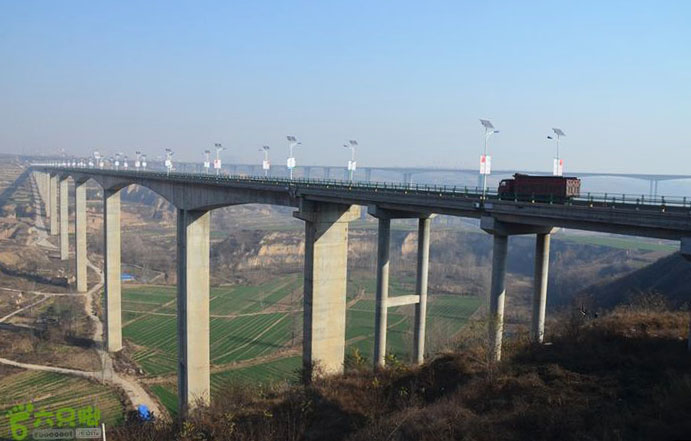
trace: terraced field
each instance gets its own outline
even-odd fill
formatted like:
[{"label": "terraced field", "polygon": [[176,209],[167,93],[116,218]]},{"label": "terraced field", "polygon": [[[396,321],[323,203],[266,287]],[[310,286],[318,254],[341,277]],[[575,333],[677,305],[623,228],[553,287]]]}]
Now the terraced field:
[{"label": "terraced field", "polygon": [[[70,407],[76,410],[85,406],[96,406],[101,412],[101,421],[109,426],[121,423],[124,413],[124,408],[118,396],[110,388],[88,380],[49,372],[31,371],[24,371],[8,375],[0,380],[0,439],[12,439],[9,429],[9,420],[6,416],[7,412],[15,405],[30,404],[26,397],[33,397],[32,403],[35,411],[45,409],[50,412],[54,412],[63,407]],[[35,421],[32,414],[31,422]]]},{"label": "terraced field", "polygon": [[[302,344],[297,334],[302,326],[301,300],[303,296],[300,275],[290,275],[257,286],[223,287],[211,289],[211,360],[215,366],[224,366],[225,370],[211,374],[212,394],[216,393],[228,382],[266,383],[280,380],[297,381],[301,357],[291,355],[258,364],[250,361],[258,357],[269,356],[280,350]],[[124,290],[125,316],[124,336],[140,347],[134,357],[149,376],[175,374],[177,343],[175,329],[175,287],[130,286]],[[357,348],[365,357],[370,358],[373,351],[374,321],[374,298],[375,280],[359,278],[349,281],[347,323],[347,353]],[[450,338],[458,332],[480,305],[481,299],[467,296],[431,295],[428,308],[428,336],[436,334]],[[390,308],[388,316],[389,326],[387,349],[401,360],[409,360],[412,345],[413,305]],[[172,383],[151,385],[151,390],[172,413],[177,411],[176,385]],[[414,278],[404,278],[390,282],[390,296],[410,294],[414,288]]]},{"label": "terraced field", "polygon": [[[214,365],[246,360],[268,354],[283,347],[292,340],[295,328],[294,315],[287,311],[291,309],[290,298],[294,291],[301,288],[301,283],[297,275],[289,275],[257,286],[220,287],[211,289],[211,358]],[[177,349],[175,288],[159,286],[131,286],[123,289],[123,336],[141,348],[134,353],[134,359],[146,373],[153,376],[174,373],[176,369],[176,357]]]}]

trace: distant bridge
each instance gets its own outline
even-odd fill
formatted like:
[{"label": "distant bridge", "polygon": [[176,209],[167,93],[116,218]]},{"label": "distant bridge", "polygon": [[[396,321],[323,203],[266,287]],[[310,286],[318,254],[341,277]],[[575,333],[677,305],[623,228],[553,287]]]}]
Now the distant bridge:
[{"label": "distant bridge", "polygon": [[[348,223],[359,217],[360,206],[366,206],[369,213],[378,219],[378,242],[374,361],[376,367],[384,366],[388,307],[415,304],[414,360],[421,364],[424,353],[430,226],[430,218],[436,214],[480,219],[481,228],[494,236],[489,312],[489,337],[494,359],[500,359],[503,329],[506,263],[509,235],[536,234],[536,253],[531,338],[538,343],[543,341],[551,232],[557,227],[668,239],[680,241],[682,254],[691,256],[691,200],[634,196],[589,194],[560,204],[534,200],[533,195],[519,195],[512,200],[503,200],[490,191],[487,195],[469,188],[405,183],[381,183],[264,177],[222,176],[193,173],[76,168],[36,165],[31,168],[46,206],[52,235],[60,235],[61,259],[69,259],[68,212],[68,179],[74,180],[76,281],[77,291],[86,292],[86,221],[85,182],[93,180],[102,186],[104,197],[106,340],[109,352],[122,349],[121,311],[120,190],[134,183],[151,189],[177,208],[178,384],[180,410],[183,415],[200,399],[207,404],[210,399],[209,288],[210,210],[226,206],[253,203],[296,207],[295,217],[305,222],[303,364],[310,379],[315,365],[325,374],[343,372],[345,346]],[[390,228],[391,218],[418,218],[418,256],[416,292],[411,295],[388,297]],[[413,173],[429,169],[383,168]],[[625,175],[651,178],[660,175]],[[449,172],[465,172],[457,169],[444,169]]]}]

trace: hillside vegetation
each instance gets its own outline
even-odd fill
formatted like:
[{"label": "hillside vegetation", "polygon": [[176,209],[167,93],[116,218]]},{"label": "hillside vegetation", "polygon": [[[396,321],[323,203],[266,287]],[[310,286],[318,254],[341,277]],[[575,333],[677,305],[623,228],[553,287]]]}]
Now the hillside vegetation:
[{"label": "hillside vegetation", "polygon": [[579,314],[560,316],[558,327],[549,334],[549,345],[531,346],[523,334],[514,336],[507,345],[503,363],[489,363],[484,345],[484,323],[471,327],[456,351],[439,356],[419,368],[407,368],[392,361],[392,367],[377,374],[369,372],[369,361],[350,356],[346,376],[317,381],[308,387],[285,383],[266,390],[237,385],[226,388],[214,402],[212,408],[201,411],[185,424],[129,425],[116,429],[108,438],[115,440],[290,440],[609,440],[687,439],[691,437],[691,356],[686,349],[687,313],[629,306],[618,308],[605,316],[587,321]]}]

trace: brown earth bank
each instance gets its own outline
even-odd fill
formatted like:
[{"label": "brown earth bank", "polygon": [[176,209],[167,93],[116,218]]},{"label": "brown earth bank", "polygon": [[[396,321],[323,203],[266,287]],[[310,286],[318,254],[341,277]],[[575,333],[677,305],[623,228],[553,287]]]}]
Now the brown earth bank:
[{"label": "brown earth bank", "polygon": [[138,425],[134,423],[109,431],[108,440],[349,440],[640,440],[691,439],[691,356],[686,350],[687,313],[628,306],[618,308],[606,316],[589,320],[580,315],[563,316],[548,345],[533,346],[524,335],[513,339],[505,347],[504,361],[496,364],[488,361],[482,324],[470,329],[457,351],[440,356],[418,368],[409,368],[396,364],[379,373],[371,374],[367,360],[350,358],[347,373],[343,376],[314,382],[311,386],[286,385],[265,389],[237,385],[229,386],[211,408],[199,411],[184,423]]}]

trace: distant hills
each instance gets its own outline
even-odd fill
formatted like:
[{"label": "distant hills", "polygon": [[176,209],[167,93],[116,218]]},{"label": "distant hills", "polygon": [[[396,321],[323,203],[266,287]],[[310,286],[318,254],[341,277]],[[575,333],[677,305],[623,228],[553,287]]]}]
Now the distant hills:
[{"label": "distant hills", "polygon": [[629,302],[633,296],[642,293],[649,293],[654,292],[663,295],[667,300],[670,307],[676,308],[691,300],[691,263],[685,259],[678,253],[674,253],[655,262],[611,282],[600,285],[595,285],[585,289],[583,293],[592,299],[595,306],[603,308],[611,308],[619,304]]}]

